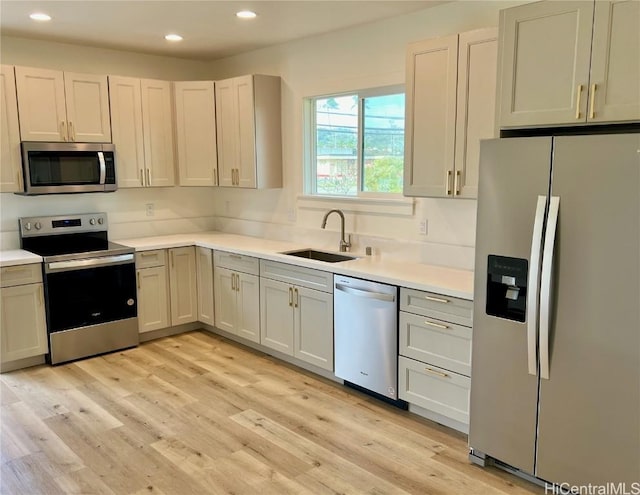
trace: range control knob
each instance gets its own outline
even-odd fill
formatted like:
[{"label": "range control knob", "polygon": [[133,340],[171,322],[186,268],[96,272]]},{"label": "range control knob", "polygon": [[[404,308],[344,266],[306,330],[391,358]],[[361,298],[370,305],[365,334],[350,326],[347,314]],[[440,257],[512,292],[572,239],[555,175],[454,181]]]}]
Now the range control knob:
[{"label": "range control knob", "polygon": [[100,217],[99,217],[97,221],[99,222],[97,223],[101,225],[104,224],[104,218]]},{"label": "range control knob", "polygon": [[24,229],[28,231],[30,231],[32,227],[30,222],[26,222],[24,226]]},{"label": "range control knob", "polygon": [[96,225],[96,220],[93,218],[92,217],[89,221],[90,224],[92,225]]},{"label": "range control knob", "polygon": [[35,226],[36,230],[40,230],[42,226],[40,222],[36,222],[34,226]]}]

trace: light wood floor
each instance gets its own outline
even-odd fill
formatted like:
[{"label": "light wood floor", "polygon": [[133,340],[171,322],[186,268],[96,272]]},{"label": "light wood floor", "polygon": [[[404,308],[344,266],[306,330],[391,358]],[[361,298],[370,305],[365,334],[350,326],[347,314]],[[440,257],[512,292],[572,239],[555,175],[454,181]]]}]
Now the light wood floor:
[{"label": "light wood floor", "polygon": [[519,494],[542,493],[537,487],[494,469],[482,469],[468,462],[465,436],[387,405],[359,393],[201,330],[144,344],[138,348],[55,367],[43,366],[1,375],[1,493],[6,494],[196,494]]}]

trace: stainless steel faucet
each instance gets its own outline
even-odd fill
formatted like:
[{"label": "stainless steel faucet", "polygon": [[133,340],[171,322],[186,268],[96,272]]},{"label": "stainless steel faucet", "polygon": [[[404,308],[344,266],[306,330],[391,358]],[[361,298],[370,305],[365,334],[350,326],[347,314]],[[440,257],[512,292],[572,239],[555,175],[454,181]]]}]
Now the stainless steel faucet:
[{"label": "stainless steel faucet", "polygon": [[340,252],[346,252],[350,250],[351,244],[351,236],[349,233],[348,239],[349,240],[345,239],[345,217],[342,211],[337,209],[332,209],[326,213],[322,221],[321,228],[324,229],[326,228],[327,219],[330,214],[335,212],[340,216],[341,222],[341,229]]}]

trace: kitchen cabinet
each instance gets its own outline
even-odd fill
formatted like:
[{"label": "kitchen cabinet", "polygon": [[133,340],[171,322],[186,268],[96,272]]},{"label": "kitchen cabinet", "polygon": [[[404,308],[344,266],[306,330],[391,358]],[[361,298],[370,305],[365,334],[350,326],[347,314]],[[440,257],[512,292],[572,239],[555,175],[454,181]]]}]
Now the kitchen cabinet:
[{"label": "kitchen cabinet", "polygon": [[211,249],[200,247],[196,247],[196,266],[197,274],[196,278],[197,286],[197,297],[198,321],[214,326],[215,325],[214,308],[213,262],[213,255]]},{"label": "kitchen cabinet", "polygon": [[48,344],[42,278],[41,263],[0,268],[0,311],[1,315],[0,336],[0,361],[3,365],[13,361],[42,355],[48,353]]},{"label": "kitchen cabinet", "polygon": [[432,419],[465,432],[468,432],[472,327],[472,302],[465,300],[401,287],[400,296],[399,329],[399,398],[435,414]]},{"label": "kitchen cabinet", "polygon": [[633,121],[640,120],[640,3],[632,0],[609,1],[542,1],[506,9],[500,12],[500,102],[499,119],[501,128],[564,125]]},{"label": "kitchen cabinet", "polygon": [[261,344],[329,371],[333,371],[333,277],[331,273],[265,260],[260,260],[260,276]]},{"label": "kitchen cabinet", "polygon": [[475,198],[477,193],[480,139],[495,137],[495,107],[497,48],[497,29],[483,29],[410,44],[407,49],[404,196]]},{"label": "kitchen cabinet", "polygon": [[26,67],[15,67],[16,84],[19,110],[21,141],[64,141],[87,142],[111,142],[111,134],[107,77],[103,75],[85,74]]},{"label": "kitchen cabinet", "polygon": [[219,251],[214,251],[214,284],[215,306],[215,327],[256,343],[260,343],[260,329],[259,262],[256,258]]},{"label": "kitchen cabinet", "polygon": [[163,81],[115,76],[109,76],[109,83],[113,140],[116,149],[117,179],[119,188],[136,187],[158,187],[173,186],[175,182],[175,165],[173,141],[173,120],[170,82]]},{"label": "kitchen cabinet", "polygon": [[21,164],[20,139],[14,67],[7,65],[0,65],[0,170],[0,192],[18,192],[23,190]]},{"label": "kitchen cabinet", "polygon": [[197,81],[191,82],[174,82],[177,153],[180,186],[212,186],[217,185],[217,157],[215,100],[214,81]]},{"label": "kitchen cabinet", "polygon": [[138,312],[138,318],[139,334],[168,327],[171,325],[169,297],[169,284],[166,260],[167,254],[166,250],[155,250],[136,253]]},{"label": "kitchen cabinet", "polygon": [[248,188],[275,188],[282,187],[282,144],[281,133],[280,78],[276,76],[256,75],[248,75],[215,82],[215,86],[218,162],[219,185],[224,186]]},{"label": "kitchen cabinet", "polygon": [[168,249],[169,263],[169,278],[170,294],[171,324],[174,326],[186,323],[197,321],[198,317],[197,291],[196,270],[196,254],[194,245],[185,247],[175,248]]}]

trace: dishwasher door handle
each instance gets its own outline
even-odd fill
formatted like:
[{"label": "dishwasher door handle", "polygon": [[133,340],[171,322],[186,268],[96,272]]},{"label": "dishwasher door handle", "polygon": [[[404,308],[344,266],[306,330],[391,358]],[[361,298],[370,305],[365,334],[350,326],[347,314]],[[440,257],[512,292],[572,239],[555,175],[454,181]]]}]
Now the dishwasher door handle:
[{"label": "dishwasher door handle", "polygon": [[340,291],[357,296],[391,302],[395,301],[395,295],[376,292],[350,287],[346,286],[342,284],[336,283],[335,288]]}]

